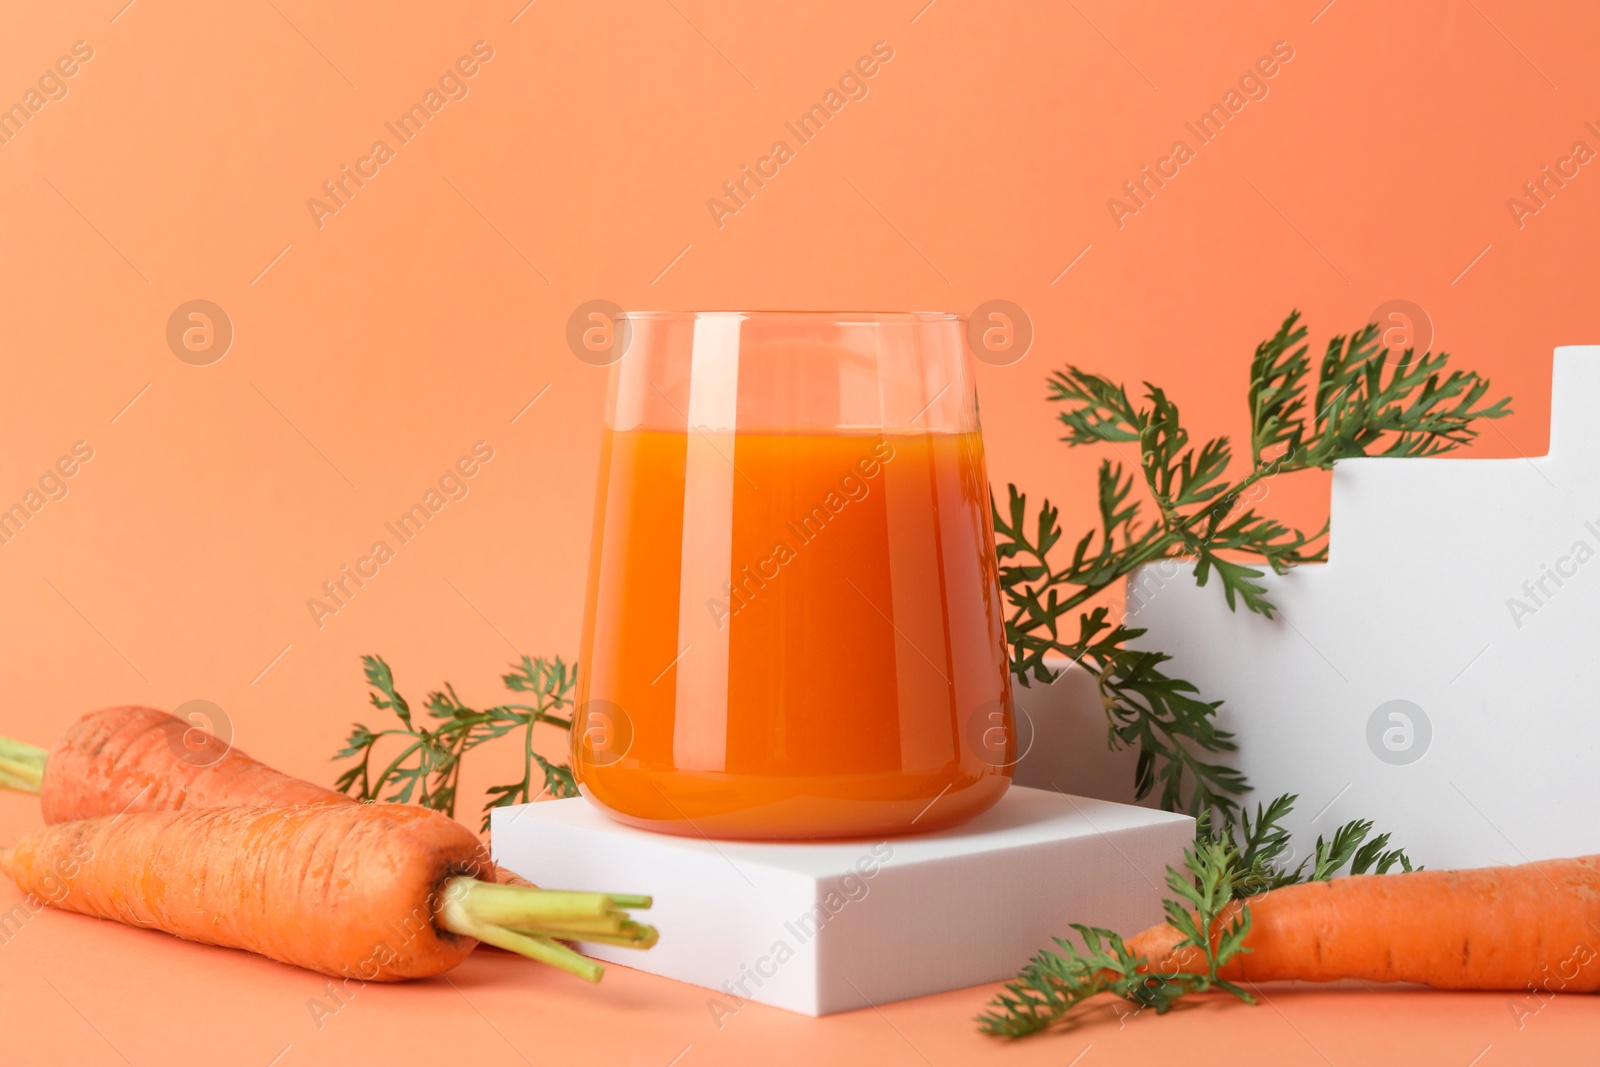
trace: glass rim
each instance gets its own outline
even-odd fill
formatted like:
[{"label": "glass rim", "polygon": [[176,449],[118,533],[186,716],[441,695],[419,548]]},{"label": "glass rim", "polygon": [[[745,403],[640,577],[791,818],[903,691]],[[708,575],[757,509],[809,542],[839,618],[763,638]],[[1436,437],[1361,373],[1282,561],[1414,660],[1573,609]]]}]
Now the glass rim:
[{"label": "glass rim", "polygon": [[958,313],[939,311],[806,310],[756,309],[758,310],[640,311],[621,311],[616,314],[618,318],[634,321],[691,321],[702,318],[768,321],[786,319],[843,324],[926,323],[959,321],[963,316]]}]

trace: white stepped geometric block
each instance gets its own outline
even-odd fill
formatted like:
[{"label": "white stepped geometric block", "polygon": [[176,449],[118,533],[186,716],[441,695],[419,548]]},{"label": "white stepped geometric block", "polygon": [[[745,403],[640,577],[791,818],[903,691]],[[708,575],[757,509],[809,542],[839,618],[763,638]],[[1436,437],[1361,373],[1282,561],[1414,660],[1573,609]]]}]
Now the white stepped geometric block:
[{"label": "white stepped geometric block", "polygon": [[588,943],[583,950],[598,958],[705,987],[707,1012],[720,1026],[750,1000],[816,1016],[999,980],[1013,975],[1031,955],[1075,921],[1133,933],[1160,920],[1166,866],[1179,864],[1195,830],[1187,816],[1013,786],[995,807],[962,825],[933,833],[882,840],[804,843],[718,841],[653,833],[613,822],[581,797],[494,810],[491,817],[495,861],[543,886],[640,892],[654,896],[653,908],[639,916],[660,929],[660,943],[646,952]]},{"label": "white stepped geometric block", "polygon": [[1600,368],[1600,345],[1556,349],[1550,451],[1544,457],[1507,459],[1355,459],[1338,462],[1333,472],[1329,561],[1263,579],[1279,618],[1229,611],[1215,581],[1196,589],[1189,568],[1163,582],[1153,570],[1130,578],[1131,623],[1149,629],[1139,645],[1174,655],[1170,671],[1197,684],[1205,698],[1225,700],[1218,724],[1236,733],[1240,751],[1229,758],[1254,784],[1253,801],[1295,791],[1302,796],[1292,823],[1303,854],[1306,840],[1352,817],[1372,818],[1418,861],[1434,866],[1479,866],[1600,852]]}]

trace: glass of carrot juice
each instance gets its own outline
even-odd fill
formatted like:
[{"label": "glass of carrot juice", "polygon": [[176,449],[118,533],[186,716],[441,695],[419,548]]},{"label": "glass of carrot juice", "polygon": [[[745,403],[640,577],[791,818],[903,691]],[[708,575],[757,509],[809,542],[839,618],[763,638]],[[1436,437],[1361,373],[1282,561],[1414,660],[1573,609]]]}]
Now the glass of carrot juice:
[{"label": "glass of carrot juice", "polygon": [[944,313],[628,312],[616,317],[619,358],[610,369],[572,737],[572,766],[581,792],[617,821],[660,831],[704,837],[795,840],[911,834],[952,826],[994,805],[1008,788],[1016,755],[1009,671],[972,366],[958,316]]}]

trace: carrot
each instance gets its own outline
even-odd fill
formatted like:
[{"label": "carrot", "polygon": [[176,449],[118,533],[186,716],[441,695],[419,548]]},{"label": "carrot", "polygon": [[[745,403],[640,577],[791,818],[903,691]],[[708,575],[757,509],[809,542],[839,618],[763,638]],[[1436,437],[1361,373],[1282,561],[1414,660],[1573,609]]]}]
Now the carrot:
[{"label": "carrot", "polygon": [[[168,713],[142,706],[120,706],[89,713],[71,725],[53,753],[0,736],[0,788],[40,795],[42,816],[47,824],[113,814],[182,809],[190,807],[279,806],[307,803],[358,803],[354,798],[278,771],[255,760],[212,735]],[[493,880],[502,884],[533,886],[527,879],[497,865]]]},{"label": "carrot", "polygon": [[[1404,982],[1445,989],[1520,990],[1555,987],[1578,993],[1600,990],[1600,855],[1491,868],[1360,875],[1286,886],[1227,905],[1213,930],[1226,929],[1243,906],[1250,908],[1251,924],[1241,951],[1218,971],[1221,979],[1257,982],[1274,980]],[[1128,951],[1149,961],[1140,970],[1153,974],[1206,973],[1205,955],[1194,945],[1177,948],[1184,936],[1167,923],[1129,938]]]},{"label": "carrot", "polygon": [[[72,724],[51,753],[0,740],[0,774],[9,771],[13,781],[0,783],[39,792],[44,821],[52,823],[116,813],[246,805],[285,805],[307,803],[354,803],[342,794],[277,771],[174,715],[147,707],[121,706],[89,713]],[[8,762],[6,744],[13,750]]]},{"label": "carrot", "polygon": [[547,961],[596,982],[604,969],[555,940],[600,925],[624,943],[648,948],[655,930],[629,921],[618,907],[649,907],[649,898],[552,891],[484,883],[471,877],[490,868],[488,850],[468,829],[435,811],[407,805],[353,803],[200,809],[107,816],[43,827],[0,853],[0,868],[26,892],[57,907],[143,927],[153,927],[193,941],[245,950],[326,974],[370,981],[393,981],[437,975],[458,965],[480,940]]},{"label": "carrot", "polygon": [[[71,725],[53,752],[0,737],[0,787],[39,794],[45,822],[54,824],[112,816],[232,807],[330,806],[351,809],[368,807],[343,794],[276,771],[179,718],[152,708],[124,705],[90,713]],[[649,897],[544,891],[509,871],[491,864],[483,873],[496,884],[458,878],[455,897],[440,901],[441,922],[458,934],[551,964],[594,982],[599,980],[604,968],[558,941],[597,941],[645,950],[657,942],[656,929],[630,920],[618,907],[649,908]],[[553,901],[570,897],[580,901],[577,925],[548,913]]]}]

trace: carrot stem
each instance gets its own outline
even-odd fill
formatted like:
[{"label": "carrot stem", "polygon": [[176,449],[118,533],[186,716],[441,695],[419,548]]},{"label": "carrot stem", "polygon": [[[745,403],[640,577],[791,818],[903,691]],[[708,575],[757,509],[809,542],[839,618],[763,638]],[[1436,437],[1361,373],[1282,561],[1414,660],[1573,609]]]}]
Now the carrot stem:
[{"label": "carrot stem", "polygon": [[573,941],[612,945],[645,951],[654,946],[660,938],[655,927],[630,921],[623,924],[622,930],[615,934],[587,933],[552,927],[545,927],[538,930],[522,930],[521,932],[533,935],[539,935]]},{"label": "carrot stem", "polygon": [[591,983],[598,983],[604,977],[605,969],[603,965],[544,935],[526,933],[491,924],[479,938],[499,947],[551,964]]},{"label": "carrot stem", "polygon": [[586,937],[581,940],[644,951],[652,948],[658,940],[658,935],[654,927],[645,927],[649,932],[648,936],[636,938],[598,936]]},{"label": "carrot stem", "polygon": [[0,755],[5,755],[12,758],[25,760],[42,764],[48,756],[48,750],[36,746],[0,736]]},{"label": "carrot stem", "polygon": [[524,929],[532,933],[547,933],[553,936],[584,935],[585,940],[590,935],[620,935],[623,931],[628,918],[625,912],[613,912],[601,917],[590,919],[561,919],[539,920],[507,925]]},{"label": "carrot stem", "polygon": [[550,964],[592,983],[600,981],[604,973],[603,966],[541,935],[521,932],[476,918],[465,903],[465,895],[446,892],[438,916],[442,924],[449,930],[533,959]]},{"label": "carrot stem", "polygon": [[441,924],[450,930],[553,965],[594,983],[600,980],[604,968],[556,940],[593,942],[648,950],[659,938],[656,928],[635,922],[618,905],[647,908],[652,904],[649,896],[549,890],[535,887],[490,883],[467,877],[455,877],[445,884],[438,915]]},{"label": "carrot stem", "polygon": [[31,794],[35,794],[39,791],[29,780],[16,776],[3,769],[3,765],[0,765],[0,790],[6,790]]},{"label": "carrot stem", "polygon": [[445,893],[476,921],[511,926],[536,927],[548,922],[577,919],[600,919],[615,911],[614,899],[610,894],[551,890],[524,886],[496,884],[458,876],[446,884]]},{"label": "carrot stem", "polygon": [[41,787],[47,751],[28,744],[0,737],[0,788],[37,794]]}]

